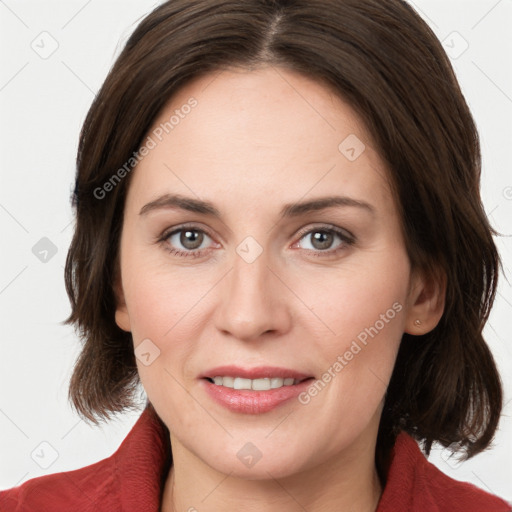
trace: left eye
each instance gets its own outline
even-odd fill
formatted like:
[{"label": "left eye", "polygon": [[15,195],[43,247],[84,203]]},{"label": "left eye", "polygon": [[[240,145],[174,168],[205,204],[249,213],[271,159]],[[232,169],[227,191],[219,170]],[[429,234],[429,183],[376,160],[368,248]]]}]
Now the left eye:
[{"label": "left eye", "polygon": [[302,237],[298,243],[298,246],[303,249],[319,251],[326,251],[337,248],[345,243],[349,242],[345,236],[332,230],[324,229],[317,229],[308,232]]},{"label": "left eye", "polygon": [[192,251],[202,249],[208,246],[209,240],[211,243],[211,239],[207,234],[200,230],[187,228],[183,228],[170,234],[167,239],[172,246],[180,250]]}]

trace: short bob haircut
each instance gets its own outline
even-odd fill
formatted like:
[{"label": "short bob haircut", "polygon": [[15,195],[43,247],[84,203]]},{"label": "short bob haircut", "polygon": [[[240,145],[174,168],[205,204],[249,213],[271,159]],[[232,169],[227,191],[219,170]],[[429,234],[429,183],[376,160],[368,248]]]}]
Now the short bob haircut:
[{"label": "short bob haircut", "polygon": [[82,417],[94,423],[110,419],[111,415],[133,407],[140,388],[131,335],[115,325],[116,300],[114,288],[119,278],[119,246],[125,200],[136,158],[157,115],[178,90],[197,77],[233,68],[253,70],[261,66],[283,67],[318,81],[343,98],[362,119],[380,157],[389,169],[389,180],[400,214],[406,247],[412,267],[446,286],[445,310],[437,328],[422,336],[404,334],[386,395],[377,442],[377,457],[386,457],[401,429],[420,441],[428,454],[434,441],[470,457],[488,447],[493,438],[502,409],[502,388],[495,362],[481,334],[496,293],[500,261],[479,192],[481,161],[479,139],[475,124],[442,45],[422,18],[404,0],[171,0],[159,6],[140,23],[122,50],[88,112],[80,137],[74,198],[76,225],[66,264],[65,281],[73,310],[66,322],[74,324],[84,344],[70,381],[69,400]]}]

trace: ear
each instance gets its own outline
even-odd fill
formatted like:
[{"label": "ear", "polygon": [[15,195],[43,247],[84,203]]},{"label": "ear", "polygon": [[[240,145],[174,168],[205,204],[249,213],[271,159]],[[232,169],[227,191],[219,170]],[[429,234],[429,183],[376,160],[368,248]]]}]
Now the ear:
[{"label": "ear", "polygon": [[115,322],[119,328],[127,332],[131,332],[131,325],[129,313],[127,307],[124,296],[124,294],[120,277],[119,276],[115,278],[114,291],[116,301]]},{"label": "ear", "polygon": [[431,331],[436,327],[440,320],[444,311],[446,291],[446,275],[441,271],[435,273],[435,274],[423,271],[415,271],[411,280],[411,284],[409,294],[409,306],[406,317],[405,332],[412,335],[422,335]]}]

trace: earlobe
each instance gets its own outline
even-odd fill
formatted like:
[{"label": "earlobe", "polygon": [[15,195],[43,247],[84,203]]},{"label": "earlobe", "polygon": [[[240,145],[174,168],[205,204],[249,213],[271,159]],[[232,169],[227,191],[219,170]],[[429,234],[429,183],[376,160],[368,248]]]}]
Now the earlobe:
[{"label": "earlobe", "polygon": [[131,326],[129,313],[126,304],[123,291],[122,286],[119,279],[116,279],[116,282],[114,286],[114,290],[116,301],[115,321],[118,327],[123,330],[127,332],[131,332]]},{"label": "earlobe", "polygon": [[115,313],[115,321],[119,328],[127,332],[131,332],[131,327],[129,315],[125,304],[122,306],[118,306]]},{"label": "earlobe", "polygon": [[436,327],[440,320],[444,311],[446,290],[446,277],[444,273],[438,273],[438,275],[417,275],[414,284],[411,288],[410,295],[410,305],[407,314],[405,332],[412,335],[424,335],[431,331]]}]

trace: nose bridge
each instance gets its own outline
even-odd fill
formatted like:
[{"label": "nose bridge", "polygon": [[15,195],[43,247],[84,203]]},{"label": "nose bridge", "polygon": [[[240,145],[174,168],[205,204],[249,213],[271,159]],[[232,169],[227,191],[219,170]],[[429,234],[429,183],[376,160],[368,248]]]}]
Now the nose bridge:
[{"label": "nose bridge", "polygon": [[284,332],[290,327],[290,320],[285,299],[276,280],[268,266],[269,262],[266,255],[263,251],[254,259],[245,257],[243,242],[238,248],[233,260],[232,270],[228,273],[220,302],[217,318],[217,328],[239,339],[246,340],[254,339],[267,332]]}]

